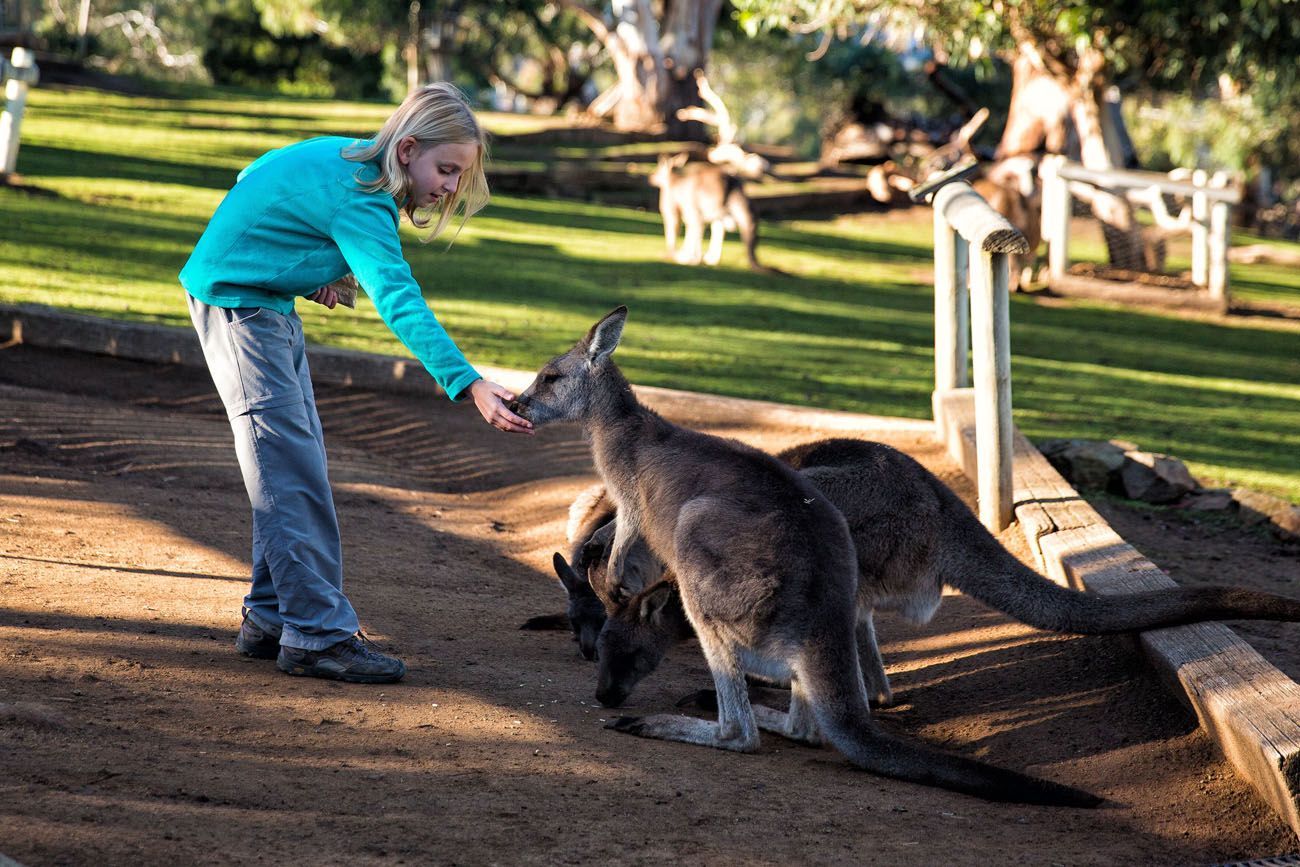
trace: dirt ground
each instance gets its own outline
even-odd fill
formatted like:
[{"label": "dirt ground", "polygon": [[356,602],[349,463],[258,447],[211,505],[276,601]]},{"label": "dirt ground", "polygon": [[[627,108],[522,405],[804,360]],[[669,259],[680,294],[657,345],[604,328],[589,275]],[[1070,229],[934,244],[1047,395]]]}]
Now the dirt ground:
[{"label": "dirt ground", "polygon": [[[578,430],[550,428],[532,439],[497,434],[466,407],[339,388],[319,389],[353,600],[370,635],[406,659],[411,672],[401,685],[370,687],[292,678],[232,650],[247,570],[249,518],[227,425],[204,372],[19,347],[0,349],[0,852],[26,864],[423,864],[642,863],[672,859],[708,864],[1207,864],[1294,852],[1297,841],[1218,755],[1187,710],[1147,671],[1131,638],[1059,637],[1024,628],[966,598],[952,596],[925,629],[885,616],[877,624],[900,705],[879,715],[889,728],[949,750],[1092,790],[1108,800],[1092,811],[996,804],[856,772],[837,754],[767,737],[755,756],[637,739],[603,729],[608,713],[593,701],[594,673],[566,634],[518,631],[526,617],[563,608],[548,560],[562,542],[566,504],[595,477]],[[1124,535],[1183,580],[1239,580],[1300,592],[1300,558],[1265,535],[1162,511],[1139,511],[1111,502],[1102,506]],[[687,644],[643,684],[624,713],[658,712],[709,680],[696,646]],[[820,436],[816,429],[756,424],[668,406],[669,417],[773,449]],[[883,438],[912,452],[969,499],[971,486],[924,436],[897,433]],[[1300,627],[1284,625],[1263,636],[1278,654],[1296,656]]]}]

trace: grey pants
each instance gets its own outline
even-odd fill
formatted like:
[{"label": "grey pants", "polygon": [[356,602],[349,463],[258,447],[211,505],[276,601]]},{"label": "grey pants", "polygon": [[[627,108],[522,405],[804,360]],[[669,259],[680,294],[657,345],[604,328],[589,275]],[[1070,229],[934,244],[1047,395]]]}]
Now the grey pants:
[{"label": "grey pants", "polygon": [[231,422],[238,459],[252,507],[252,586],[244,601],[250,619],[265,631],[281,634],[281,645],[317,651],[353,635],[359,628],[357,617],[342,589],[342,560],[339,530],[328,477],[324,442],[309,374],[301,322],[296,313],[284,315],[266,308],[221,308],[212,306],[189,296],[189,308],[211,374]]}]

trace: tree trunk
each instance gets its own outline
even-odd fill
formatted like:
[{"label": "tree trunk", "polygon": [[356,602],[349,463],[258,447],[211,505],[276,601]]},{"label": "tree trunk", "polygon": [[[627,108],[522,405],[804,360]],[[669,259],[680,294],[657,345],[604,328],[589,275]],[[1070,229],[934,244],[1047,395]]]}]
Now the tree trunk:
[{"label": "tree trunk", "polygon": [[625,130],[662,130],[672,136],[708,140],[703,125],[695,121],[685,122],[677,120],[676,113],[680,108],[702,104],[695,77],[696,70],[706,70],[717,20],[723,0],[676,0],[668,4],[662,23],[655,17],[651,0],[612,0],[613,28],[608,27],[600,15],[577,0],[562,0],[562,5],[575,11],[601,42],[614,63],[618,79],[619,99],[612,109],[615,126]]},{"label": "tree trunk", "polygon": [[[1044,62],[1036,47],[1023,42],[1013,65],[1013,93],[1006,126],[998,148],[999,158],[1043,151],[1064,154],[1092,169],[1126,168],[1129,160],[1123,149],[1127,136],[1105,97],[1107,86],[1104,57],[1092,48],[1081,53],[1078,67],[1071,75]],[[1095,216],[1102,222],[1112,266],[1137,270],[1150,270],[1157,264],[1154,252],[1149,252],[1128,200],[1103,190],[1095,190],[1089,203]]]}]

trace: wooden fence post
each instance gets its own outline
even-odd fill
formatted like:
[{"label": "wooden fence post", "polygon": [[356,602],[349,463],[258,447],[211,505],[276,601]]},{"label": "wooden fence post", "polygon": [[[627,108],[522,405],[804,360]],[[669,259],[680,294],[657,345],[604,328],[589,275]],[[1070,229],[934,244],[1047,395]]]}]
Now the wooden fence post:
[{"label": "wooden fence post", "polygon": [[[1217,199],[1210,208],[1208,243],[1208,280],[1207,285],[1210,297],[1226,305],[1228,288],[1228,262],[1230,203]],[[1217,172],[1211,182],[1212,186],[1222,188],[1228,185],[1227,173]]]},{"label": "wooden fence post", "polygon": [[21,122],[26,100],[28,85],[35,84],[38,78],[38,71],[31,51],[17,46],[13,49],[11,62],[0,59],[0,78],[5,84],[5,108],[0,114],[0,177],[11,174],[15,171],[18,151]]},{"label": "wooden fence post", "polygon": [[[1204,287],[1208,286],[1208,258],[1209,202],[1204,193],[1198,192],[1192,195],[1191,247],[1192,281],[1197,286]],[[1192,179],[1197,188],[1207,186],[1207,172],[1198,169],[1193,172]]]},{"label": "wooden fence post", "polygon": [[1050,155],[1043,158],[1039,170],[1044,186],[1041,230],[1043,238],[1049,242],[1048,260],[1050,281],[1058,281],[1065,276],[1068,266],[1068,252],[1070,221],[1072,213],[1072,203],[1067,180],[1061,176],[1060,169],[1066,159],[1058,155]]},{"label": "wooden fence post", "polygon": [[942,431],[942,394],[950,389],[968,386],[967,366],[969,339],[969,307],[968,296],[969,244],[948,223],[943,213],[936,209],[934,214],[935,276],[935,385],[932,397],[933,414]]},{"label": "wooden fence post", "polygon": [[992,532],[998,532],[1011,524],[1012,506],[1012,434],[1009,331],[1009,271],[1008,254],[1001,252],[981,252],[972,271],[971,292],[971,315],[977,442],[978,505],[981,522]]}]

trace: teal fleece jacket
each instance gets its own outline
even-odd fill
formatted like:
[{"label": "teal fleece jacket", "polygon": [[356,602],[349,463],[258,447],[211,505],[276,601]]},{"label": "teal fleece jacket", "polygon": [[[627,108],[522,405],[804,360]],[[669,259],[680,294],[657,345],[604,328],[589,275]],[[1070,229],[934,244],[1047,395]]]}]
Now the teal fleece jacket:
[{"label": "teal fleece jacket", "polygon": [[375,177],[376,167],[342,158],[344,148],[369,143],[337,136],[311,139],[267,153],[245,168],[214,214],[180,274],[180,282],[193,297],[217,307],[265,307],[286,314],[292,310],[297,296],[307,296],[351,271],[372,301],[382,319],[454,401],[479,377],[429,308],[401,250],[398,233],[399,213],[395,200],[387,192],[369,193],[359,188],[356,175]]}]

